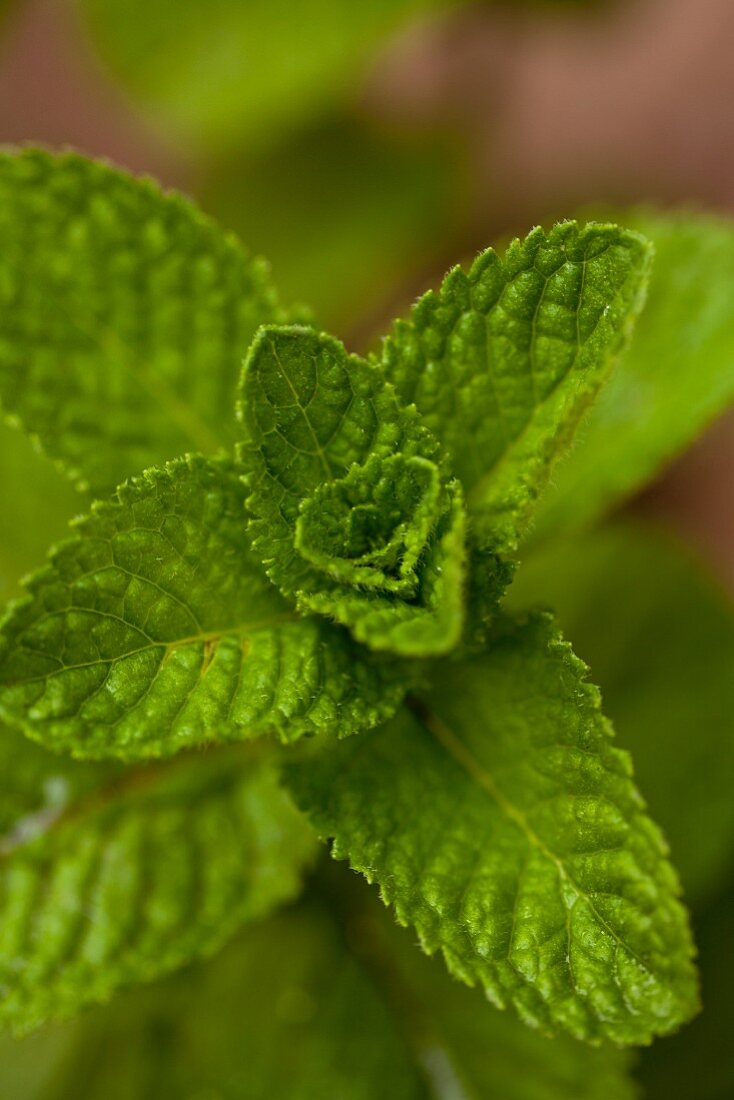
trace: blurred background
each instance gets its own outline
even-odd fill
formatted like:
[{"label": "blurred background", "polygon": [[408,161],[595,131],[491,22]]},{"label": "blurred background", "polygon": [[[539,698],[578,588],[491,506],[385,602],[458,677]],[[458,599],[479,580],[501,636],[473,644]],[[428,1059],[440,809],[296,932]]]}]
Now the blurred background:
[{"label": "blurred background", "polygon": [[[71,146],[185,191],[269,261],[283,297],[313,305],[318,320],[358,351],[371,345],[390,320],[459,258],[588,207],[653,205],[734,214],[734,2],[720,0],[368,0],[3,0],[0,4],[0,142]],[[734,589],[734,418],[730,413],[709,426],[703,437],[624,510],[671,527],[706,560],[714,579],[671,610],[670,624],[660,619],[660,605],[618,623],[616,639],[605,651],[577,608],[579,649],[599,674],[624,744],[646,716],[620,655],[631,632],[650,632],[652,650],[666,632],[668,668],[679,668],[688,694],[666,704],[679,739],[710,738],[708,765],[684,756],[662,795],[654,789],[665,726],[659,712],[655,746],[633,744],[643,789],[673,839],[674,854],[690,846],[685,886],[695,886],[697,837],[677,835],[672,790],[680,804],[694,779],[704,808],[722,750],[714,735],[733,741],[730,702],[721,696],[734,653],[731,615],[708,607],[712,584]],[[657,1044],[638,1070],[651,1096],[722,1100],[734,1096],[734,1064],[726,1016],[713,1011],[678,1038]],[[734,890],[707,882],[695,909],[707,997],[727,999],[734,972]],[[676,640],[701,628],[703,652],[719,630],[719,663],[699,675]],[[586,553],[586,593],[597,591],[625,545]],[[734,758],[721,767],[721,850],[734,849],[729,792]],[[564,588],[564,568],[575,582],[580,569],[561,563],[555,572],[559,599],[573,618],[573,597]],[[672,564],[664,582],[674,604],[684,586]],[[646,574],[630,565],[622,581],[644,588]],[[700,716],[708,675],[717,705]],[[626,593],[603,591],[609,606],[622,606]],[[729,943],[728,960],[706,944]],[[703,809],[690,819],[711,830]]]},{"label": "blurred background", "polygon": [[[655,202],[727,212],[734,206],[734,5],[728,0],[491,0],[466,4],[456,0],[378,0],[356,5],[329,0],[4,0],[0,44],[0,141],[69,145],[184,190],[270,260],[284,296],[309,302],[321,321],[356,346],[365,345],[385,321],[461,256],[590,204]],[[644,506],[682,523],[729,584],[734,585],[734,422],[730,417],[717,425],[647,496]]]}]

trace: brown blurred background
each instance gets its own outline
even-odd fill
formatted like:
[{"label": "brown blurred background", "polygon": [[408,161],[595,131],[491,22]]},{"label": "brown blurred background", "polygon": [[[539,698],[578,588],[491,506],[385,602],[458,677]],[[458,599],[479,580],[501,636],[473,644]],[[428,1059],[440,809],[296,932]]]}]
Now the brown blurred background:
[{"label": "brown blurred background", "polygon": [[[403,134],[453,133],[452,155],[463,174],[459,205],[438,248],[415,248],[408,261],[375,276],[380,286],[361,311],[352,307],[346,330],[358,341],[409,297],[431,282],[450,261],[531,224],[574,212],[583,203],[652,201],[734,212],[734,4],[729,0],[605,0],[599,3],[554,5],[479,3],[404,27],[370,63],[350,101],[347,126],[365,125]],[[70,145],[192,192],[226,221],[229,207],[210,180],[211,168],[134,104],[91,47],[74,5],[66,0],[16,0],[5,14],[0,41],[0,141]],[[685,528],[734,589],[734,417],[723,419],[636,504]],[[316,185],[339,190],[339,174],[320,177],[316,168]],[[248,178],[245,174],[237,201],[246,202]],[[269,253],[267,233],[254,247]],[[359,252],[355,253],[353,279],[359,279]],[[235,161],[228,166],[230,183],[237,170]]]}]

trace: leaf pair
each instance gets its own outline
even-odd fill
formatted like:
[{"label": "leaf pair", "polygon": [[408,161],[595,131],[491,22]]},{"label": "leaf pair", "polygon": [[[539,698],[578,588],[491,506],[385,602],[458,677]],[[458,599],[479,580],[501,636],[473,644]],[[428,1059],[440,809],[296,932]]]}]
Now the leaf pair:
[{"label": "leaf pair", "polygon": [[360,643],[410,656],[430,655],[451,650],[459,640],[463,620],[464,516],[460,487],[446,478],[436,444],[420,423],[413,409],[403,409],[376,367],[345,353],[342,345],[309,329],[263,329],[253,344],[244,372],[242,415],[250,439],[242,457],[251,470],[249,507],[253,549],[262,558],[272,581],[304,611],[313,611],[347,625]]}]

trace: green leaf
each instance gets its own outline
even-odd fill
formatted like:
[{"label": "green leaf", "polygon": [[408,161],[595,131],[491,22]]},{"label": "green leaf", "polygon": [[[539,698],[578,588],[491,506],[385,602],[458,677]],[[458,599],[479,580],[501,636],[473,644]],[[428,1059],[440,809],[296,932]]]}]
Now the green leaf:
[{"label": "green leaf", "polygon": [[476,1100],[492,1097],[513,1100],[635,1100],[638,1092],[625,1073],[631,1062],[629,1054],[607,1045],[594,1048],[563,1035],[549,1038],[526,1027],[513,1016],[497,1011],[479,993],[450,978],[437,959],[429,959],[418,950],[410,933],[396,927],[379,905],[367,906],[364,902],[364,912],[354,911],[348,924],[349,942],[374,973],[382,966],[400,999],[396,1007],[413,1034],[415,1046],[432,1085],[430,1096]]},{"label": "green leaf", "polygon": [[417,302],[408,320],[398,322],[383,351],[382,367],[405,403],[415,403],[425,422],[448,451],[454,473],[461,480],[475,532],[498,552],[514,550],[533,515],[538,496],[547,483],[554,461],[567,447],[580,418],[606,380],[641,306],[650,259],[650,247],[640,235],[609,225],[564,223],[555,226],[547,236],[537,228],[523,241],[515,240],[502,258],[492,248],[481,254],[467,273],[457,267],[450,272],[438,293],[429,292]]},{"label": "green leaf", "polygon": [[[236,749],[203,756],[184,756],[172,764],[124,772],[86,794],[78,795],[37,822],[36,830],[13,828],[0,839],[0,1025],[21,1032],[50,1019],[67,1017],[87,1004],[107,999],[116,989],[155,978],[220,948],[242,925],[294,896],[313,851],[311,834],[279,788],[270,760]],[[74,766],[57,762],[60,771]]]},{"label": "green leaf", "polygon": [[454,6],[451,0],[372,0],[368,3],[346,6],[338,0],[217,0],[182,5],[170,0],[78,0],[78,7],[94,43],[113,73],[158,121],[168,140],[174,135],[190,152],[192,146],[216,151],[271,140],[273,134],[307,121],[354,87],[365,70],[371,53],[413,15]]},{"label": "green leaf", "polygon": [[703,429],[734,400],[734,314],[731,308],[731,288],[734,281],[734,226],[731,222],[702,215],[616,211],[614,216],[650,237],[656,249],[648,299],[630,346],[599,402],[581,428],[577,446],[556,472],[553,489],[548,493],[538,518],[538,537],[587,524],[645,485],[662,467],[690,444]]},{"label": "green leaf", "polygon": [[464,516],[460,487],[445,476],[436,444],[419,422],[413,409],[404,410],[374,367],[347,353],[338,341],[303,327],[262,328],[252,346],[244,369],[241,412],[248,436],[242,456],[250,471],[250,533],[272,581],[301,608],[331,617],[350,628],[356,639],[373,647],[415,657],[446,652],[458,642],[463,622]]},{"label": "green leaf", "polygon": [[452,982],[436,964],[422,958],[402,932],[394,937],[384,915],[359,906],[341,927],[318,894],[299,907],[253,927],[216,960],[151,989],[138,991],[70,1027],[57,1028],[18,1044],[0,1043],[0,1092],[5,1100],[78,1100],[82,1087],[85,1100],[174,1100],[215,1096],[220,1100],[373,1100],[380,1095],[395,1100],[486,1100],[487,1096],[513,1100],[632,1100],[636,1094],[625,1074],[626,1055],[613,1049],[593,1050],[569,1039],[547,1040],[493,1010],[479,995]]},{"label": "green leaf", "polygon": [[513,1006],[525,1021],[547,1031],[566,1030],[578,1038],[640,1044],[674,1029],[696,1012],[697,994],[690,933],[665,845],[633,783],[629,758],[612,744],[609,726],[600,713],[598,691],[584,681],[586,670],[544,615],[519,624],[506,623],[485,654],[466,662],[446,662],[432,673],[431,691],[376,732],[329,748],[289,769],[287,775],[299,803],[310,814],[319,834],[334,838],[333,853],[376,882],[401,923],[415,926],[426,952],[442,951],[450,971],[471,984],[480,984],[498,1006]]},{"label": "green leaf", "polygon": [[0,155],[0,403],[38,438],[49,455],[62,461],[70,476],[96,494],[108,493],[127,476],[188,451],[212,452],[236,439],[233,399],[241,361],[256,329],[263,323],[285,319],[262,263],[251,259],[236,241],[206,219],[182,197],[162,193],[157,186],[73,154],[55,156],[35,150]]},{"label": "green leaf", "polygon": [[565,633],[574,639],[576,649],[590,665],[622,745],[632,753],[639,786],[665,833],[688,895],[697,899],[719,884],[721,871],[734,855],[734,739],[731,732],[734,709],[734,614],[730,596],[705,574],[700,563],[663,533],[637,524],[620,524],[545,545],[531,554],[518,572],[509,600],[517,607],[537,602],[553,606]]},{"label": "green leaf", "polygon": [[127,759],[166,755],[208,741],[242,739],[274,730],[286,741],[326,727],[342,735],[375,723],[394,711],[411,678],[403,662],[375,656],[353,642],[346,632],[322,620],[300,618],[269,583],[251,553],[244,512],[245,490],[238,470],[229,460],[189,457],[124,484],[110,503],[94,504],[91,514],[76,523],[75,536],[52,552],[50,564],[27,581],[29,594],[11,606],[0,626],[0,714],[46,745],[82,757],[118,756]]}]

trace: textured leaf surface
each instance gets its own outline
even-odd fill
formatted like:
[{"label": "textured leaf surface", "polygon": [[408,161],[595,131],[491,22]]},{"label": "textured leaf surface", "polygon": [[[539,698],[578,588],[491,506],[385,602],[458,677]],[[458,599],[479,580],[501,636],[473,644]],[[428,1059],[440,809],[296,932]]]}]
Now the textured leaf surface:
[{"label": "textured leaf surface", "polygon": [[290,128],[322,110],[353,85],[375,47],[412,15],[451,6],[451,0],[377,0],[347,7],[338,0],[217,0],[183,5],[167,0],[77,0],[95,44],[114,73],[165,126],[167,137],[173,131],[182,141],[219,150],[270,139],[278,129]]},{"label": "textured leaf surface", "polygon": [[492,248],[481,254],[467,274],[459,267],[450,272],[438,293],[429,292],[418,302],[408,320],[398,322],[383,351],[383,367],[405,403],[415,402],[425,422],[449,451],[453,472],[461,479],[476,533],[498,550],[513,549],[532,516],[539,493],[546,485],[553,462],[567,447],[580,418],[605,381],[640,309],[649,263],[649,247],[642,237],[611,225],[591,224],[581,227],[569,222],[557,225],[547,236],[537,228],[523,241],[514,241],[502,258]]},{"label": "textured leaf surface", "polygon": [[384,956],[387,973],[402,994],[399,1008],[406,1017],[418,1051],[420,1064],[427,1070],[431,1083],[430,1096],[448,1100],[483,1100],[495,1097],[510,1100],[631,1100],[638,1094],[625,1072],[631,1061],[628,1054],[612,1047],[593,1048],[562,1035],[551,1039],[528,1028],[512,1015],[500,1012],[484,1000],[479,990],[470,990],[447,975],[437,959],[428,959],[417,949],[411,934],[394,926],[388,914],[371,909],[350,925],[351,940],[374,969]]},{"label": "textured leaf surface", "polygon": [[548,1041],[492,1009],[478,993],[454,984],[436,964],[424,959],[383,913],[353,913],[341,928],[317,898],[252,928],[217,960],[153,988],[135,993],[71,1027],[57,1028],[19,1044],[0,1043],[0,1093],[8,1100],[128,1100],[153,1096],[158,1100],[216,1096],[220,1100],[372,1100],[381,1095],[400,1100],[630,1100],[635,1092],[624,1076],[625,1056],[614,1050],[592,1050],[569,1039]]},{"label": "textured leaf surface", "polygon": [[458,642],[463,620],[464,526],[463,503],[458,483],[446,480],[436,443],[420,424],[413,409],[404,410],[375,368],[347,353],[338,341],[303,327],[263,328],[251,347],[243,377],[242,415],[248,438],[242,454],[250,473],[250,525],[254,551],[261,556],[272,582],[302,607],[344,623],[360,642],[413,657],[445,652]]},{"label": "textured leaf surface", "polygon": [[579,431],[578,444],[558,470],[538,518],[538,535],[587,523],[641,487],[669,461],[695,439],[702,429],[734,400],[734,313],[731,307],[731,289],[734,282],[734,225],[729,221],[690,214],[615,212],[615,217],[650,236],[656,250],[647,304],[637,325],[632,343],[598,402]]},{"label": "textured leaf surface", "polygon": [[0,712],[44,744],[88,757],[119,756],[127,759],[170,754],[193,744],[254,736],[275,729],[286,741],[324,727],[344,735],[391,714],[404,692],[407,677],[402,663],[375,656],[353,642],[346,632],[320,619],[302,619],[282,599],[251,555],[244,510],[245,490],[238,470],[226,459],[189,458],[178,461],[122,486],[112,502],[99,504],[76,526],[76,536],[54,551],[49,565],[28,580],[29,595],[12,605],[0,627]]},{"label": "textured leaf surface", "polygon": [[666,848],[631,779],[629,758],[611,744],[609,727],[600,714],[598,692],[585,682],[585,669],[543,616],[505,629],[486,654],[466,662],[448,662],[433,674],[431,693],[375,733],[334,746],[288,772],[296,797],[322,835],[334,838],[333,853],[376,882],[401,923],[414,925],[427,952],[442,951],[452,972],[472,984],[481,984],[496,1004],[513,1006],[526,1021],[545,1030],[566,1029],[577,1037],[639,1044],[676,1027],[696,1010],[696,988],[690,936]]},{"label": "textured leaf surface", "polygon": [[[48,1019],[69,1016],[85,1004],[106,999],[116,989],[170,972],[193,958],[212,954],[248,920],[260,916],[298,892],[302,870],[311,858],[313,838],[280,789],[270,762],[239,749],[179,759],[176,763],[126,773],[73,800],[33,832],[6,831],[0,846],[0,1025],[23,1031]],[[12,787],[12,774],[3,780]]]},{"label": "textured leaf surface", "polygon": [[0,154],[0,404],[40,439],[49,456],[62,460],[71,476],[98,494],[110,492],[123,478],[188,451],[211,452],[233,443],[236,433],[233,404],[240,363],[259,324],[285,319],[261,262],[252,260],[240,246],[181,197],[163,194],[157,186],[82,157],[31,151]]},{"label": "textured leaf surface", "polygon": [[603,692],[605,708],[615,724],[621,745],[631,751],[639,787],[665,832],[688,895],[697,898],[717,885],[721,872],[734,854],[734,730],[734,613],[730,597],[711,580],[692,556],[663,534],[640,525],[620,524],[539,547],[521,566],[509,598],[518,607],[536,602],[554,607],[563,629],[590,667]]}]

